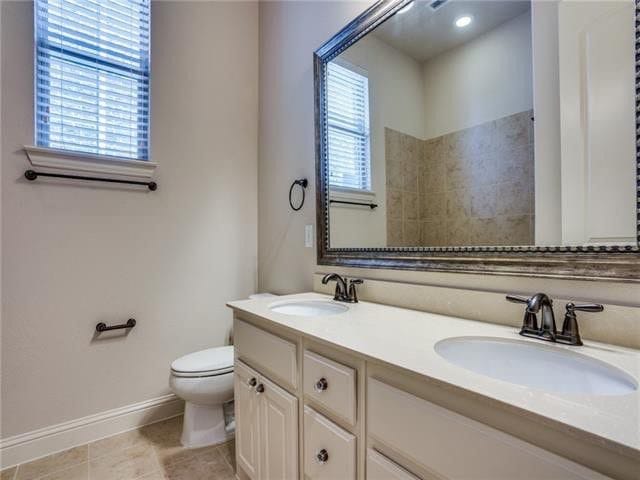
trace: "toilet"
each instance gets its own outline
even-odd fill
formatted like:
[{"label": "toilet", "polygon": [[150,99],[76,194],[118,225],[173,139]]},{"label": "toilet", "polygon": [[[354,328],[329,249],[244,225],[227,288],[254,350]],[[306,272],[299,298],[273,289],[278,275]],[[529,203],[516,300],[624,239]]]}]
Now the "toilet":
[{"label": "toilet", "polygon": [[232,436],[233,432],[228,432],[225,426],[224,404],[232,400],[234,395],[233,386],[233,369],[234,355],[233,346],[224,346],[204,350],[192,353],[179,358],[171,364],[170,387],[175,395],[185,400],[185,407],[183,429],[181,439],[182,445],[188,448],[195,448],[224,442]]},{"label": "toilet", "polygon": [[[234,354],[233,346],[224,346],[202,350],[186,355],[176,360],[171,364],[170,387],[175,395],[185,400],[185,408],[181,444],[188,448],[196,448],[224,442],[233,436],[234,422],[226,425],[225,421],[224,404],[233,400],[234,394],[233,372]],[[278,297],[270,293],[258,293],[250,295],[248,299],[261,299]]]}]

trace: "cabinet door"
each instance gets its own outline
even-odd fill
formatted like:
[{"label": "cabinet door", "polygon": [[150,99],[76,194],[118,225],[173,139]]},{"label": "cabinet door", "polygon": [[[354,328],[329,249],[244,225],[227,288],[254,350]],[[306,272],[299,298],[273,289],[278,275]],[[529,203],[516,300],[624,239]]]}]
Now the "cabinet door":
[{"label": "cabinet door", "polygon": [[263,386],[263,390],[260,394],[260,408],[261,456],[260,476],[261,480],[273,480],[294,479],[298,478],[298,424],[297,399],[264,377],[261,377],[259,387]]},{"label": "cabinet door", "polygon": [[260,379],[256,372],[240,361],[236,361],[234,371],[235,416],[236,426],[235,436],[236,450],[236,461],[252,480],[259,480],[260,476],[259,465],[260,456],[259,445],[259,407],[260,396],[256,394],[255,387]]},{"label": "cabinet door", "polygon": [[356,437],[343,429],[319,413],[305,405],[304,410],[304,473],[307,480],[356,480]]}]

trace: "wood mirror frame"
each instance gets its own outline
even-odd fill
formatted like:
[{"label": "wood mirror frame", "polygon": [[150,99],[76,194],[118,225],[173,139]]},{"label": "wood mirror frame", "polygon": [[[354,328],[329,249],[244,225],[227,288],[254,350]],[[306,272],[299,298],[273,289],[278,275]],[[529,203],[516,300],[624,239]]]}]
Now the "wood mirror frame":
[{"label": "wood mirror frame", "polygon": [[[381,0],[366,10],[320,47],[314,54],[316,177],[317,264],[347,267],[414,270],[543,277],[586,280],[640,282],[640,249],[637,242],[635,246],[540,246],[392,247],[368,248],[331,248],[329,242],[329,197],[328,164],[326,154],[326,97],[325,86],[326,64],[408,4],[411,0]],[[637,240],[640,240],[640,32],[636,27],[635,49],[636,53],[636,184],[638,195],[636,199]],[[635,1],[635,25],[640,25],[640,0]]]}]

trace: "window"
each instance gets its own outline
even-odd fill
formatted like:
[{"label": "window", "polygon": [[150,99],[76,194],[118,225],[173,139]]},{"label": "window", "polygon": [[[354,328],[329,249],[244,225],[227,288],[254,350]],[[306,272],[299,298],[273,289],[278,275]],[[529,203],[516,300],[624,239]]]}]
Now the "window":
[{"label": "window", "polygon": [[38,146],[86,153],[144,160],[148,160],[149,156],[150,0],[35,0],[35,19],[36,72],[35,89],[35,141]]},{"label": "window", "polygon": [[369,103],[368,80],[367,76],[355,71],[355,67],[348,68],[331,61],[327,67],[327,92],[329,180],[330,186],[361,190],[370,190]]}]

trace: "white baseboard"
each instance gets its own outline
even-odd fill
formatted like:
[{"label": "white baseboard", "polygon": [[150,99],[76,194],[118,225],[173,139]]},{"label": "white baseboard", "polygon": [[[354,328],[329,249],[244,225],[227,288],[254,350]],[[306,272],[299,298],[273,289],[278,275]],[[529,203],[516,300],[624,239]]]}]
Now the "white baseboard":
[{"label": "white baseboard", "polygon": [[0,470],[18,464],[26,462],[96,440],[181,414],[184,410],[184,402],[173,394],[163,396],[92,415],[7,438],[0,439]]}]

